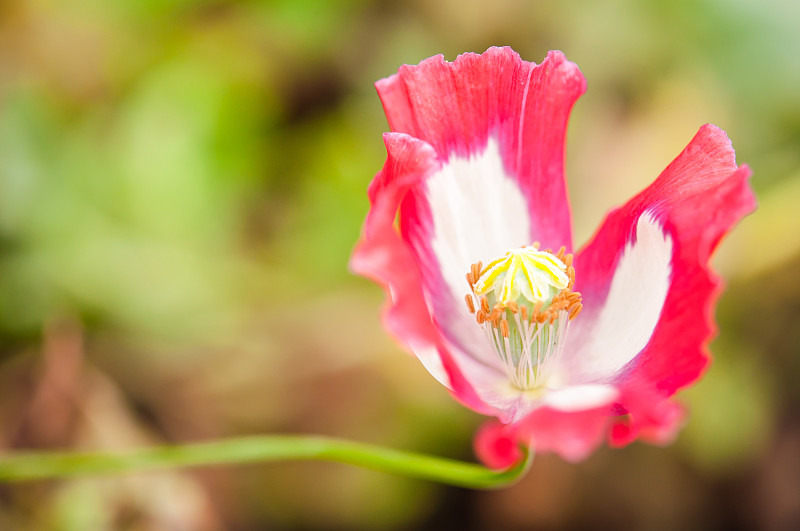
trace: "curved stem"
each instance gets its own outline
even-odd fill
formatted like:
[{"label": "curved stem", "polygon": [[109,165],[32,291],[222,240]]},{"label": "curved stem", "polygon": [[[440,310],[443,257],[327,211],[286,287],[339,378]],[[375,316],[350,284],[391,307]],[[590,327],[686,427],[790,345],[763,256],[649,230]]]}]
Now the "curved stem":
[{"label": "curved stem", "polygon": [[502,471],[494,471],[479,465],[415,453],[396,450],[368,444],[318,436],[256,436],[181,445],[153,447],[121,452],[25,452],[6,454],[0,458],[0,482],[6,482],[69,477],[97,474],[118,474],[157,469],[243,463],[270,462],[292,460],[319,460],[339,462],[385,472],[470,488],[497,488],[509,485],[521,478],[531,465],[533,453],[528,452],[517,465]]}]

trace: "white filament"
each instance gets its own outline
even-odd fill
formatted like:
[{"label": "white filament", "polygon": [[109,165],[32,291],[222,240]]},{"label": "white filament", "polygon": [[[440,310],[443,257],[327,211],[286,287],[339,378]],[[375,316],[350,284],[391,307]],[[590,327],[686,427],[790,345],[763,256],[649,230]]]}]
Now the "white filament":
[{"label": "white filament", "polygon": [[543,323],[533,322],[521,318],[519,313],[513,313],[515,327],[511,328],[509,336],[505,337],[499,327],[495,327],[488,320],[482,324],[487,337],[502,361],[508,377],[513,386],[520,390],[530,390],[543,387],[546,383],[555,360],[557,360],[564,348],[565,339],[569,326],[568,311],[561,310],[551,324],[548,320]]}]

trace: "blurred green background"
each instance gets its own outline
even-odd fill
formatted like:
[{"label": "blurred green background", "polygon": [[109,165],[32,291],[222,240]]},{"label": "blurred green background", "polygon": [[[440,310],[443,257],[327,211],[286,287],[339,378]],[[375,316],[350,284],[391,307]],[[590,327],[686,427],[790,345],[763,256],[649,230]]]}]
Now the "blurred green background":
[{"label": "blurred green background", "polygon": [[348,273],[347,262],[367,209],[366,186],[386,157],[380,134],[387,128],[372,82],[439,52],[446,56],[509,44],[528,60],[540,62],[549,49],[562,49],[588,78],[588,91],[575,106],[568,142],[568,170],[578,243],[587,240],[605,212],[650,183],[706,121],[718,124],[732,137],[739,161],[751,165],[761,209],[727,238],[714,261],[730,285],[717,310],[721,333],[712,346],[716,363],[702,382],[682,396],[693,413],[675,445],[665,449],[636,444],[621,450],[603,449],[578,466],[540,455],[527,478],[509,490],[475,493],[329,464],[291,464],[144,474],[132,477],[0,487],[0,530],[437,529],[800,529],[800,326],[800,96],[800,4],[793,0],[604,1],[320,0],[249,2],[178,0],[7,0],[0,4],[0,448],[112,448],[265,432],[314,432],[471,460],[471,437],[482,418],[456,404],[416,361],[393,344],[379,324],[380,288]]}]

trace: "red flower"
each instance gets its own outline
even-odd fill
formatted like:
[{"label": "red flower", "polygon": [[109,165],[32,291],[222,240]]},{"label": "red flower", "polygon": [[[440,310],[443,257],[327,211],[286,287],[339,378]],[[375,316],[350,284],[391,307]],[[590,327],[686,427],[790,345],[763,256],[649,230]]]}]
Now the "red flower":
[{"label": "red flower", "polygon": [[458,400],[478,412],[496,417],[502,423],[482,429],[475,445],[483,459],[492,466],[504,466],[517,456],[508,441],[522,441],[572,460],[584,458],[607,434],[612,444],[622,445],[638,438],[660,443],[669,440],[681,422],[682,409],[669,397],[698,379],[710,360],[706,346],[714,332],[713,309],[722,283],[709,267],[709,257],[722,236],[756,204],[747,182],[751,170],[737,165],[726,133],[712,125],[704,125],[684,150],[647,189],[607,216],[590,242],[572,257],[571,219],[563,172],[565,130],[571,107],[586,87],[580,70],[559,52],[550,52],[542,65],[525,62],[510,48],[492,48],[483,54],[463,54],[450,64],[438,55],[376,83],[392,132],[383,135],[389,157],[369,188],[371,207],[351,263],[352,269],[383,284],[388,296],[384,324]]}]

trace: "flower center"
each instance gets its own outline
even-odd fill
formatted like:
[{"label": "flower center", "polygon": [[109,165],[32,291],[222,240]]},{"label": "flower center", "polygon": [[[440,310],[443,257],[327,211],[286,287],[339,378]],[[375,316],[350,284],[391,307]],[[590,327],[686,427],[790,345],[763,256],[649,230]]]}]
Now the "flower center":
[{"label": "flower center", "polygon": [[530,246],[513,249],[484,266],[481,262],[473,264],[466,277],[472,292],[464,297],[468,308],[476,317],[476,321],[484,330],[490,343],[503,362],[512,385],[521,390],[532,390],[542,387],[547,378],[552,360],[558,357],[563,348],[569,324],[582,310],[581,294],[573,291],[575,271],[572,265],[573,256],[565,253],[564,246],[555,255],[549,250],[540,251],[537,242]]}]

